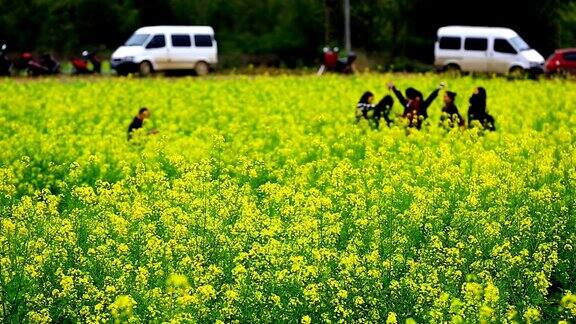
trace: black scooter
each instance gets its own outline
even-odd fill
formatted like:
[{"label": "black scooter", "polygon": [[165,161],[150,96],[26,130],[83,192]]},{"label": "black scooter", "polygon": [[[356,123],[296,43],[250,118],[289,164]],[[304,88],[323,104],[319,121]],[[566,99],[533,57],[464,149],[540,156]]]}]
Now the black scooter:
[{"label": "black scooter", "polygon": [[7,48],[6,44],[2,44],[0,48],[0,76],[9,76],[11,75],[10,71],[12,63],[11,62],[8,58],[6,54],[6,50]]},{"label": "black scooter", "polygon": [[27,71],[29,75],[34,76],[51,75],[55,75],[60,73],[60,66],[59,62],[54,59],[50,54],[43,54],[39,60],[32,59],[28,62],[27,67]]},{"label": "black scooter", "polygon": [[355,68],[354,64],[357,58],[357,56],[354,52],[350,52],[347,56],[347,57],[343,59],[339,59],[336,64],[335,71],[335,72],[345,74],[352,74],[355,72]]}]

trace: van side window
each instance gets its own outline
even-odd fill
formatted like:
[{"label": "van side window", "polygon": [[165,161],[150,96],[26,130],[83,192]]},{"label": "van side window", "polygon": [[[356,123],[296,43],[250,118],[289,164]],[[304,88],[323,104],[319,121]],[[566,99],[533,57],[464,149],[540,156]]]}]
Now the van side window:
[{"label": "van side window", "polygon": [[494,44],[494,50],[495,52],[511,54],[517,54],[517,52],[508,41],[509,40],[503,39],[495,39]]},{"label": "van side window", "polygon": [[488,46],[488,40],[485,38],[466,38],[464,46],[465,50],[476,51],[486,51]]},{"label": "van side window", "polygon": [[461,48],[461,38],[455,37],[441,37],[439,40],[439,45],[440,49],[455,50],[460,50]]},{"label": "van side window", "polygon": [[165,37],[163,34],[156,34],[158,35],[154,35],[153,37],[147,45],[146,48],[148,49],[163,48],[166,46],[166,42]]},{"label": "van side window", "polygon": [[190,35],[182,34],[175,34],[171,35],[172,46],[175,47],[191,47],[191,39]]},{"label": "van side window", "polygon": [[212,38],[211,35],[194,35],[195,45],[197,47],[211,47],[213,46],[212,42]]},{"label": "van side window", "polygon": [[571,61],[575,61],[576,63],[576,52],[566,52],[568,53],[564,53],[563,56],[564,60]]}]

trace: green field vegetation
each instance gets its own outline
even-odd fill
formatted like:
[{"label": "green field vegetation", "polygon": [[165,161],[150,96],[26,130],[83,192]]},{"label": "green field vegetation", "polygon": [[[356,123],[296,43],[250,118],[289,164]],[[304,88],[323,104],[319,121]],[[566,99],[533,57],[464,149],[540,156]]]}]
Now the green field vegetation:
[{"label": "green field vegetation", "polygon": [[[442,80],[440,75],[386,75],[366,74],[348,78],[337,76],[223,77],[164,79],[82,79],[0,80],[0,215],[0,321],[5,322],[231,322],[480,322],[548,322],[576,320],[576,191],[576,115],[576,83],[559,80],[540,81],[462,78],[446,80],[449,89],[458,92],[457,104],[465,116],[468,97],[477,85],[488,90],[488,109],[496,119],[497,132],[484,134],[473,130],[447,132],[439,126],[441,99],[431,105],[429,125],[408,135],[402,125],[374,131],[365,123],[354,125],[355,103],[366,89],[385,96],[387,82],[394,79],[399,88],[415,86],[427,94]],[[131,143],[125,138],[128,125],[140,106],[150,107],[153,116],[144,127],[159,129],[158,135],[137,134]],[[403,111],[396,102],[394,112]]]}]

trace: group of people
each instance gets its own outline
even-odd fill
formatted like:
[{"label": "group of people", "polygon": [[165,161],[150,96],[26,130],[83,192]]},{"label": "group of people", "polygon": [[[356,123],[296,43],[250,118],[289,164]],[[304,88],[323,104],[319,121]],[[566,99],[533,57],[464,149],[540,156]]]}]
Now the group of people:
[{"label": "group of people", "polygon": [[[442,115],[440,121],[441,126],[449,129],[457,127],[462,128],[472,128],[476,125],[480,125],[484,130],[495,131],[495,120],[487,111],[486,105],[487,99],[486,89],[477,87],[469,100],[470,105],[468,111],[468,126],[459,111],[455,103],[457,93],[450,91],[445,91],[443,101]],[[409,128],[421,129],[424,123],[428,118],[428,109],[445,86],[443,82],[425,98],[421,92],[411,87],[407,88],[404,94],[395,87],[394,83],[389,83],[388,87],[393,92],[397,99],[404,108],[403,112],[400,116],[404,119]],[[379,128],[383,119],[389,127],[395,122],[390,116],[395,101],[391,95],[387,95],[374,105],[375,96],[372,92],[368,91],[361,96],[356,108],[356,123],[365,120],[369,121],[374,128]],[[134,118],[128,128],[128,141],[132,138],[133,132],[142,128],[145,120],[149,118],[151,114],[149,108],[143,107]],[[157,130],[153,129],[147,134],[156,134]]]},{"label": "group of people", "polygon": [[[450,91],[445,91],[443,99],[444,103],[440,125],[448,129],[457,127],[462,128],[472,128],[476,125],[480,125],[484,129],[490,131],[495,131],[495,120],[487,111],[486,103],[487,99],[486,90],[481,87],[477,87],[469,100],[470,105],[468,111],[468,126],[466,126],[466,121],[460,113],[455,103],[457,93]],[[394,94],[404,109],[400,116],[405,120],[406,124],[410,128],[421,129],[423,125],[428,118],[428,109],[445,86],[443,82],[425,98],[421,92],[416,89],[411,87],[407,88],[404,94],[395,87],[394,83],[389,83],[388,87]],[[387,95],[374,105],[374,100],[375,96],[372,92],[368,91],[361,96],[356,108],[356,123],[365,120],[369,121],[374,128],[379,128],[382,118],[389,127],[395,122],[390,116],[394,102],[392,95]]]}]

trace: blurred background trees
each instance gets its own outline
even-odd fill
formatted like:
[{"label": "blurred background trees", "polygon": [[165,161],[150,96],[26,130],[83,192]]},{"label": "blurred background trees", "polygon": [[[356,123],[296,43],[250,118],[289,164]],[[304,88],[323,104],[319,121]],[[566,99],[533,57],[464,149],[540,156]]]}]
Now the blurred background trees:
[{"label": "blurred background trees", "polygon": [[[312,64],[319,59],[321,48],[326,45],[343,47],[343,13],[342,0],[59,0],[0,0],[0,41],[7,41],[12,51],[52,51],[61,55],[75,54],[84,49],[99,49],[104,52],[112,50],[125,41],[139,26],[163,24],[210,25],[215,28],[224,64],[231,66],[253,63],[258,64],[293,67]],[[438,27],[452,24],[500,26],[513,28],[546,57],[556,48],[576,46],[576,0],[485,0],[478,2],[455,0],[351,0],[352,28],[352,43],[354,50],[364,53],[380,64],[411,60],[428,64],[432,62],[435,34]]]}]

